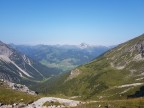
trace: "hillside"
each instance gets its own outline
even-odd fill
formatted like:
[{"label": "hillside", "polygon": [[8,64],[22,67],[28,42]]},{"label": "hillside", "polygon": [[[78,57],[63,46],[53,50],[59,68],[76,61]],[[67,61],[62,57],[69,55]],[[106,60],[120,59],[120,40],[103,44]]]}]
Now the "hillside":
[{"label": "hillside", "polygon": [[36,95],[32,95],[16,90],[15,90],[8,86],[5,82],[1,81],[0,82],[0,108],[21,108],[25,106],[30,103],[31,103],[36,100],[40,98],[40,97]]},{"label": "hillside", "polygon": [[82,64],[84,64],[94,59],[98,56],[100,55],[111,48],[112,47],[98,46],[91,46],[84,43],[83,43],[79,45],[38,45],[34,46],[22,45],[15,45],[11,44],[11,46],[12,46],[16,49],[32,58],[34,60],[48,67],[53,68],[59,69],[60,71],[65,72],[75,68],[76,67]]},{"label": "hillside", "polygon": [[52,79],[42,84],[40,84],[41,90],[37,88],[37,91],[42,92],[46,94],[63,94],[69,96],[75,96],[79,97],[83,99],[97,99],[101,100],[108,99],[125,99],[131,97],[136,97],[135,93],[136,94],[140,94],[136,96],[140,97],[143,96],[142,89],[144,85],[144,75],[143,71],[144,65],[144,34],[142,34],[142,35],[138,37],[127,42],[123,43],[102,55],[96,59],[87,64],[83,65],[82,65],[71,71],[71,72],[64,75],[58,76],[60,77],[56,79]]},{"label": "hillside", "polygon": [[48,68],[45,66],[41,65],[41,64],[36,62],[29,58],[25,55],[15,50],[8,45],[2,42],[0,42],[0,79],[9,80],[9,81],[14,82],[21,83],[30,84],[31,81],[39,81],[44,80],[44,79],[52,76],[53,75],[58,73],[59,71],[56,69],[52,68]]}]

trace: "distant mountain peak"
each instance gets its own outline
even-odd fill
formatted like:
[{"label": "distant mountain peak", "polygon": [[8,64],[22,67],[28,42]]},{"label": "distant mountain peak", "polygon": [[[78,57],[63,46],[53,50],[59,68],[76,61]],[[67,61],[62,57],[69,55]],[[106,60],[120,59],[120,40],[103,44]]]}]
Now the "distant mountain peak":
[{"label": "distant mountain peak", "polygon": [[89,47],[91,46],[85,43],[82,43],[78,46],[82,49],[84,49]]}]

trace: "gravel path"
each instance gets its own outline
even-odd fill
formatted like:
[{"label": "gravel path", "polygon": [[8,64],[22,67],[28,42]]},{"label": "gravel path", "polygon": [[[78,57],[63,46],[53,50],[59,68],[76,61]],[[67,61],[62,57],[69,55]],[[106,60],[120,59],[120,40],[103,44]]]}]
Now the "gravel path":
[{"label": "gravel path", "polygon": [[49,102],[58,102],[62,104],[64,105],[58,106],[49,106],[48,108],[56,108],[69,107],[74,107],[82,103],[80,101],[76,101],[72,100],[59,98],[51,97],[44,97],[40,99],[39,99],[33,103],[25,107],[26,108],[47,108],[42,105],[44,104],[44,103],[48,101]]}]

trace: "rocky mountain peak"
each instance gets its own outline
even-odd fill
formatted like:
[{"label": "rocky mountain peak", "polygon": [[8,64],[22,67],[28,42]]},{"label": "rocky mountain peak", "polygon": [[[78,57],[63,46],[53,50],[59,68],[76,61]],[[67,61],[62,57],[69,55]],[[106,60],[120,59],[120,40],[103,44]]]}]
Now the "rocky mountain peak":
[{"label": "rocky mountain peak", "polygon": [[89,47],[89,45],[85,43],[82,43],[78,46],[82,49],[84,49]]},{"label": "rocky mountain peak", "polygon": [[0,45],[4,45],[5,44],[1,41],[0,40]]},{"label": "rocky mountain peak", "polygon": [[13,52],[12,53],[12,49],[11,51],[9,47],[8,49],[8,46],[2,42],[0,40],[0,55],[4,55],[9,57]]}]

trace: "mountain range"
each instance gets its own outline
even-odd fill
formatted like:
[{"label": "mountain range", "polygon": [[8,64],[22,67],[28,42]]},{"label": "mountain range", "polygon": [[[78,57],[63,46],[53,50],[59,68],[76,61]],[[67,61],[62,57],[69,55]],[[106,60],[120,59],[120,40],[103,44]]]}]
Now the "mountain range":
[{"label": "mountain range", "polygon": [[143,92],[144,80],[144,35],[143,33],[142,35],[126,42],[121,44],[114,48],[108,51],[90,62],[86,64],[80,66],[74,69],[70,72],[57,77],[51,79],[43,83],[38,85],[41,89],[37,88],[36,90],[45,94],[62,94],[68,96],[74,96],[78,98],[87,99],[96,99],[100,100],[115,99],[125,99],[131,97],[139,96],[143,96],[144,94]]},{"label": "mountain range", "polygon": [[[12,47],[0,41],[0,79],[9,80],[9,81],[28,85],[31,89],[40,93],[44,95],[55,95],[72,97],[77,99],[86,100],[92,99],[95,100],[112,100],[132,98],[139,97],[143,97],[144,95],[143,89],[144,87],[144,48],[144,34],[135,38],[119,45],[113,48],[102,54],[88,63],[82,64],[68,72],[60,74],[60,70],[51,67],[47,67],[38,62],[31,59],[23,53],[18,51]],[[57,48],[62,47],[63,50],[70,47],[76,51],[76,46],[70,46],[56,46],[45,46],[34,46],[37,47],[41,47],[38,49],[42,49],[41,53],[44,51],[46,51],[52,47]],[[83,44],[84,47],[78,47],[79,51],[81,49],[82,51],[86,49],[91,49],[88,46]],[[36,52],[32,54],[37,54]],[[64,55],[61,57],[65,57]],[[52,52],[53,50],[49,51]]]},{"label": "mountain range", "polygon": [[50,77],[55,74],[57,74],[60,72],[57,69],[53,68],[49,68],[40,64],[40,63],[34,61],[28,57],[26,55],[19,52],[14,49],[10,46],[2,42],[0,42],[0,79],[7,80],[12,81],[10,82],[24,83],[34,81],[41,81],[49,77]]},{"label": "mountain range", "polygon": [[81,43],[80,45],[38,45],[34,46],[24,45],[17,45],[11,44],[12,47],[20,52],[25,54],[34,60],[50,68],[55,68],[61,71],[61,72],[65,72],[69,71],[82,64],[88,63],[89,62],[94,59],[98,56],[112,48],[113,47],[99,46],[92,46],[85,43]]}]

